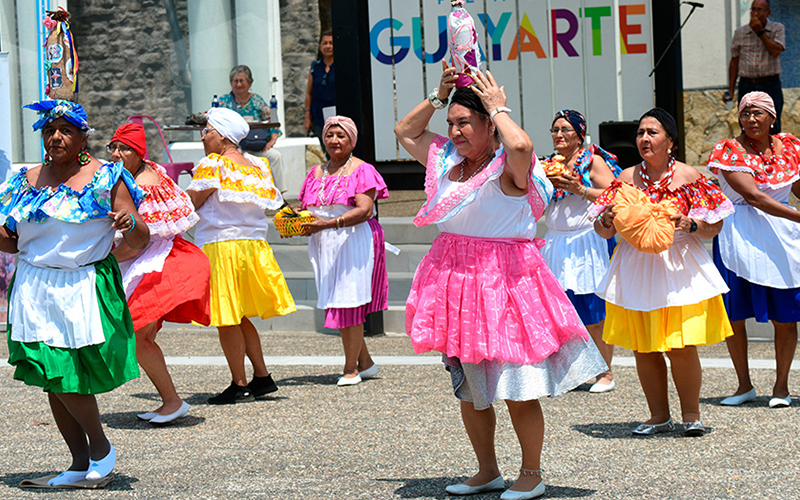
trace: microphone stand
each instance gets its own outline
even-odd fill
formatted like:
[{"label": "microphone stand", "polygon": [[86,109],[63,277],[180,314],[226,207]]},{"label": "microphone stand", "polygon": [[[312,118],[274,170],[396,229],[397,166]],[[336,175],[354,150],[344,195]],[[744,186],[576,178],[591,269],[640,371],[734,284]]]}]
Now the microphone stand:
[{"label": "microphone stand", "polygon": [[685,19],[679,28],[673,36],[659,58],[651,71],[648,75],[648,77],[652,76],[655,71],[670,49],[683,28],[698,6],[695,2],[691,2],[692,8],[690,12]]}]

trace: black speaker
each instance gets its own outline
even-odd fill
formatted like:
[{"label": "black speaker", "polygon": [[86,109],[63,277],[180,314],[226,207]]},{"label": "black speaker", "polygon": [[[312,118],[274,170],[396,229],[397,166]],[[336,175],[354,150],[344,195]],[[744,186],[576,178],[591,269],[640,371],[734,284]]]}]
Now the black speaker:
[{"label": "black speaker", "polygon": [[638,128],[638,121],[630,121],[616,122],[608,121],[599,124],[599,145],[604,149],[616,155],[618,159],[620,167],[624,169],[633,166],[642,161],[636,146],[636,136]]}]

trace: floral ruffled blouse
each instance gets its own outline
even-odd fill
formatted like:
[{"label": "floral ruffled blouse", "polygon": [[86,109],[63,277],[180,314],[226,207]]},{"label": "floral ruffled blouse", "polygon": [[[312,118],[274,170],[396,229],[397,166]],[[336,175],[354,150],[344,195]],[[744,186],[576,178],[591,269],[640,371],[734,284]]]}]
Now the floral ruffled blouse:
[{"label": "floral ruffled blouse", "polygon": [[[575,162],[573,172],[580,177],[582,185],[590,188],[593,187],[590,176],[590,168],[595,154],[599,155],[604,161],[613,174],[615,178],[619,176],[622,171],[618,163],[617,157],[613,154],[604,150],[600,147],[593,144],[587,149],[582,148]],[[553,202],[575,194],[558,189],[555,189],[553,196]],[[554,152],[547,158],[552,159],[557,153]]]},{"label": "floral ruffled blouse", "polygon": [[111,208],[111,192],[117,183],[121,179],[129,190],[136,206],[140,205],[144,195],[129,172],[123,167],[122,163],[106,163],[99,168],[90,181],[79,192],[63,184],[55,188],[48,186],[37,189],[29,183],[26,173],[28,169],[24,168],[18,173],[0,185],[0,222],[15,232],[18,221],[40,222],[52,218],[72,223],[81,223],[93,219],[107,218]]},{"label": "floral ruffled blouse", "polygon": [[[653,203],[658,203],[664,200],[671,200],[682,214],[691,218],[710,223],[715,223],[734,212],[734,208],[731,202],[715,184],[705,177],[703,176],[692,182],[684,184],[675,189],[651,187],[641,190]],[[601,214],[608,205],[612,204],[619,188],[623,183],[616,179],[600,196],[587,211],[590,217],[595,218]]]},{"label": "floral ruffled blouse", "polygon": [[147,161],[148,165],[155,170],[160,180],[159,184],[141,186],[147,195],[139,207],[139,212],[143,219],[147,223],[152,235],[168,237],[183,233],[190,228],[199,220],[199,216],[195,213],[194,207],[188,195],[178,187],[176,183],[166,175],[164,168],[152,162]]},{"label": "floral ruffled blouse", "polygon": [[238,203],[252,203],[263,209],[278,209],[283,203],[283,198],[275,186],[268,166],[261,159],[247,153],[243,154],[252,164],[252,166],[239,164],[227,157],[215,153],[211,153],[200,161],[193,171],[193,178],[186,190],[201,191],[209,189],[217,189],[220,201]]},{"label": "floral ruffled blouse", "polygon": [[774,155],[767,157],[763,155],[755,155],[747,153],[742,145],[736,139],[727,139],[717,143],[709,157],[707,164],[710,171],[718,176],[720,170],[749,172],[753,175],[756,183],[760,188],[769,187],[776,189],[793,183],[800,178],[800,140],[790,134],[780,133],[775,136],[781,141],[784,150],[780,156]]}]

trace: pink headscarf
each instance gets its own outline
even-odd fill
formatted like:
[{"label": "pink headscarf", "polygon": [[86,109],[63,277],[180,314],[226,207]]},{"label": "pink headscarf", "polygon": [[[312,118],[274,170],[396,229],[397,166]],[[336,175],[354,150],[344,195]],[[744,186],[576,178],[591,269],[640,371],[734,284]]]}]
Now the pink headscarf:
[{"label": "pink headscarf", "polygon": [[351,146],[355,147],[357,141],[358,133],[356,125],[352,119],[344,116],[337,115],[329,118],[325,121],[322,134],[323,138],[327,135],[328,130],[333,126],[339,126],[345,133],[351,141]]},{"label": "pink headscarf", "polygon": [[741,115],[745,108],[749,106],[753,106],[764,110],[770,114],[774,119],[777,116],[775,106],[772,98],[767,93],[759,91],[753,91],[744,95],[740,102],[739,107],[738,114]]}]

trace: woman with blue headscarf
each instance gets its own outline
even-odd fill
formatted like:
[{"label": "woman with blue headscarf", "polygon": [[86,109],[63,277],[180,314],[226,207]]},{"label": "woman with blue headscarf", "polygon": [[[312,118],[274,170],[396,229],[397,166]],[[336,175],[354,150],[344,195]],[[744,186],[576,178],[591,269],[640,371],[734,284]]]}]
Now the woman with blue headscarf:
[{"label": "woman with blue headscarf", "polygon": [[72,455],[72,464],[60,475],[38,479],[49,486],[62,486],[85,482],[101,482],[114,468],[116,457],[115,450],[104,434],[95,395],[109,391],[138,376],[133,327],[116,259],[110,254],[116,231],[120,231],[130,248],[141,249],[149,243],[149,231],[136,210],[143,194],[122,164],[102,163],[85,152],[88,135],[93,131],[81,105],[65,100],[47,100],[25,106],[41,114],[33,129],[41,131],[46,155],[43,163],[30,169],[24,168],[0,186],[0,251],[18,254],[18,265],[9,294],[8,333],[9,363],[15,367],[14,378],[44,389],[57,425]]},{"label": "woman with blue headscarf", "polygon": [[584,148],[586,121],[581,113],[568,109],[557,112],[551,126],[551,135],[556,152],[547,159],[551,161],[558,155],[566,170],[561,176],[549,177],[556,190],[546,212],[547,230],[542,255],[570,299],[609,367],[607,371],[597,375],[596,381],[588,391],[595,393],[602,393],[614,390],[616,385],[610,368],[613,355],[613,346],[607,345],[602,339],[605,314],[605,302],[594,293],[608,268],[610,254],[614,246],[614,239],[604,240],[593,230],[593,223],[587,216],[587,210],[591,204],[611,183],[621,172],[616,156],[595,145]]}]

